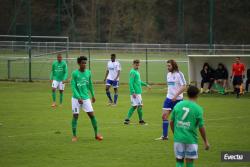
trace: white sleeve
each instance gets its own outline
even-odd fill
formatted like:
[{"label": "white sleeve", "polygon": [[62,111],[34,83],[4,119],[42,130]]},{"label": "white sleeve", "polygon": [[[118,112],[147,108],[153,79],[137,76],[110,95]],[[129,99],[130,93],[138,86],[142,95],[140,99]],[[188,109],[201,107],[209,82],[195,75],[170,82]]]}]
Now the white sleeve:
[{"label": "white sleeve", "polygon": [[183,86],[184,85],[186,85],[186,81],[184,76],[182,72],[177,73],[180,74],[178,76],[180,84]]},{"label": "white sleeve", "polygon": [[117,64],[117,70],[121,71],[121,66],[119,62]]}]

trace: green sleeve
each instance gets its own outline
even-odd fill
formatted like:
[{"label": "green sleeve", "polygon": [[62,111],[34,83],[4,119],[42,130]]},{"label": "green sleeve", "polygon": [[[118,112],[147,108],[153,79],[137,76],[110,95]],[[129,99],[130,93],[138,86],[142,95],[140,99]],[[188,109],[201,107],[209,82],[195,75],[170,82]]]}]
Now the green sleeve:
[{"label": "green sleeve", "polygon": [[141,80],[141,85],[144,86],[148,86],[148,84],[142,81]]},{"label": "green sleeve", "polygon": [[50,76],[50,80],[53,80],[54,70],[54,64],[53,62],[51,71]]},{"label": "green sleeve", "polygon": [[66,80],[68,77],[68,68],[66,63],[65,62],[64,71],[64,75],[63,80]]},{"label": "green sleeve", "polygon": [[77,99],[80,99],[80,95],[77,89],[76,83],[77,85],[76,80],[76,78],[73,71],[73,73],[72,73],[71,82],[71,86],[73,94]]},{"label": "green sleeve", "polygon": [[89,83],[89,90],[91,94],[92,97],[94,97],[94,89],[92,79],[91,74],[90,72]]},{"label": "green sleeve", "polygon": [[174,123],[175,119],[175,108],[174,108],[171,114],[171,119]]},{"label": "green sleeve", "polygon": [[201,108],[200,111],[197,117],[198,128],[199,127],[200,128],[204,126],[203,112],[203,111]]},{"label": "green sleeve", "polygon": [[134,85],[135,77],[135,73],[131,72],[130,74],[129,81],[129,85],[130,93],[133,94],[135,93]]}]

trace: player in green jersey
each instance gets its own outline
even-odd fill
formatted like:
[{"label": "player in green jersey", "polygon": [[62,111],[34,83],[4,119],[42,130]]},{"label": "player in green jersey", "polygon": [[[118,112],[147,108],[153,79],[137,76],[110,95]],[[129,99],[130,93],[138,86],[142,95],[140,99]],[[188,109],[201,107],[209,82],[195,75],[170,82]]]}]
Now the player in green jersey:
[{"label": "player in green jersey", "polygon": [[[72,101],[72,110],[73,114],[72,123],[72,131],[73,135],[72,140],[74,142],[78,140],[76,133],[77,123],[80,110],[81,109],[82,109],[86,112],[90,119],[94,130],[95,138],[97,140],[102,140],[103,138],[102,136],[98,134],[98,128],[97,121],[95,117],[94,112],[92,105],[95,101],[94,89],[93,86],[91,76],[91,71],[87,69],[86,68],[87,58],[83,56],[77,58],[77,62],[80,68],[72,72],[71,85],[72,90],[73,94]],[[91,99],[90,101],[89,92],[91,93]]]},{"label": "player in green jersey", "polygon": [[143,120],[143,116],[142,105],[143,105],[142,100],[142,95],[141,97],[142,90],[142,86],[147,86],[150,90],[151,86],[146,83],[142,81],[141,82],[140,74],[138,70],[140,65],[140,61],[138,60],[134,60],[133,63],[133,67],[130,71],[129,82],[130,95],[131,103],[131,107],[128,112],[127,117],[124,122],[124,124],[128,124],[130,123],[130,119],[134,111],[137,109],[138,114],[139,118],[139,124],[143,125],[147,123]]},{"label": "player in green jersey", "polygon": [[193,167],[193,161],[198,158],[198,137],[197,130],[198,128],[203,139],[205,146],[205,150],[209,150],[209,143],[207,139],[204,124],[203,114],[203,110],[196,102],[199,93],[199,89],[194,86],[190,86],[187,91],[187,94],[189,99],[179,102],[174,108],[171,116],[171,120],[170,125],[172,130],[174,134],[174,148],[176,159],[176,167],[184,167],[184,158],[186,161],[186,167]]},{"label": "player in green jersey", "polygon": [[62,104],[63,100],[63,93],[65,86],[65,81],[67,80],[68,74],[68,70],[66,62],[62,60],[62,55],[60,54],[57,55],[57,60],[53,62],[52,67],[51,73],[50,76],[50,80],[52,84],[52,98],[53,100],[52,107],[55,107],[56,105],[56,90],[58,87],[60,94],[60,104]]}]

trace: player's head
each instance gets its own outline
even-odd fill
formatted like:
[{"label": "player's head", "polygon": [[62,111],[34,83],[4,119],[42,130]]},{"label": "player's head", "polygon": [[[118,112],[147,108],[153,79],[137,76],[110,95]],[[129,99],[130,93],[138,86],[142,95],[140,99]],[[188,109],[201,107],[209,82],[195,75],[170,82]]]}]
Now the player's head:
[{"label": "player's head", "polygon": [[199,90],[196,86],[190,85],[187,90],[187,95],[189,99],[194,99],[194,100],[198,98],[199,92]]},{"label": "player's head", "polygon": [[177,61],[170,59],[172,60],[168,60],[167,63],[167,68],[169,72],[178,72],[179,71],[178,66],[176,62]]},{"label": "player's head", "polygon": [[81,56],[77,58],[77,62],[80,68],[81,69],[85,69],[86,67],[87,61],[87,57],[83,56]]},{"label": "player's head", "polygon": [[236,57],[235,60],[235,61],[238,65],[240,62],[240,57]]},{"label": "player's head", "polygon": [[224,69],[225,68],[223,64],[221,63],[218,64],[218,69]]},{"label": "player's head", "polygon": [[137,59],[133,61],[133,67],[134,69],[138,69],[140,65],[140,60]]},{"label": "player's head", "polygon": [[62,55],[59,53],[57,56],[57,61],[60,62],[62,61]]},{"label": "player's head", "polygon": [[203,70],[205,70],[209,69],[209,64],[208,63],[204,63],[203,66]]},{"label": "player's head", "polygon": [[115,54],[111,54],[111,61],[114,62],[115,62],[116,56]]}]

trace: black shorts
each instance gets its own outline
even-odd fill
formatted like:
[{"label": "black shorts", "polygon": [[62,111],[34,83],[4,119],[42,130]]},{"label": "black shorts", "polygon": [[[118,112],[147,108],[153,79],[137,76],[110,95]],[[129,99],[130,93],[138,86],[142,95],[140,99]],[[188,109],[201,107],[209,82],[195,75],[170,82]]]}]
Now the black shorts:
[{"label": "black shorts", "polygon": [[234,76],[233,83],[234,87],[236,85],[241,85],[243,82],[242,76]]}]

